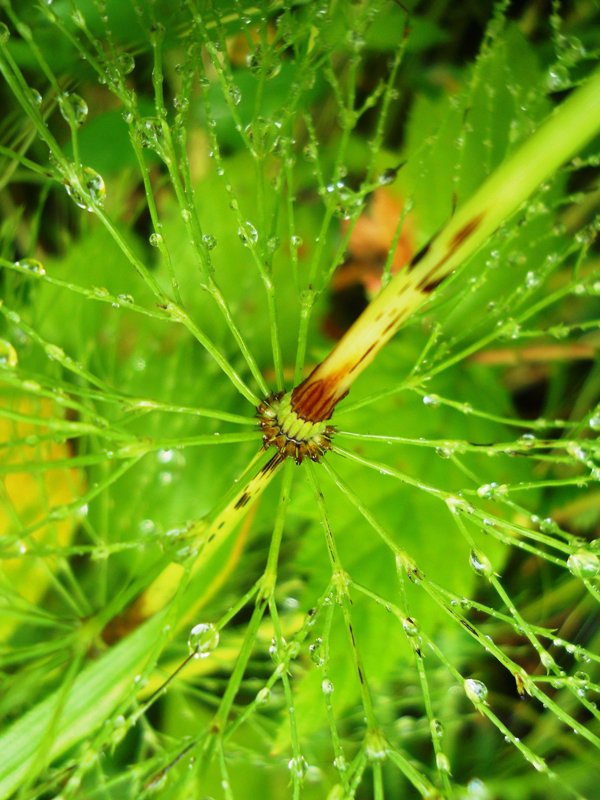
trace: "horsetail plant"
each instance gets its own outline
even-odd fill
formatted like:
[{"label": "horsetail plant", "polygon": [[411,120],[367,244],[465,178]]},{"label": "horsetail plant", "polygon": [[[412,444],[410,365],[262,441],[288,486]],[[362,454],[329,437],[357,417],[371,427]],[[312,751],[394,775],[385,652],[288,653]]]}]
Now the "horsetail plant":
[{"label": "horsetail plant", "polygon": [[[284,797],[317,799],[594,797],[600,737],[598,663],[600,418],[597,320],[600,93],[598,14],[589,4],[562,14],[560,5],[494,3],[453,11],[451,3],[339,2],[136,2],[56,0],[36,6],[1,0],[0,69],[2,73],[0,275],[0,655],[3,671],[0,798]],[[479,54],[472,60],[473,31],[486,19]]]}]

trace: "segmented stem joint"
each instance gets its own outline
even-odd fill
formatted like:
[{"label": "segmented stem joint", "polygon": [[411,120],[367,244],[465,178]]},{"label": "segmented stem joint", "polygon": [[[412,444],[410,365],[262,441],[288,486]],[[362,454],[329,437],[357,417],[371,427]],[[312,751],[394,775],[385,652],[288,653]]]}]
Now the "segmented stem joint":
[{"label": "segmented stem joint", "polygon": [[257,414],[262,432],[264,447],[275,447],[283,457],[292,457],[299,465],[307,457],[316,462],[331,448],[331,440],[336,428],[325,421],[315,422],[303,418],[292,409],[291,392],[280,392],[270,395],[257,406]]}]

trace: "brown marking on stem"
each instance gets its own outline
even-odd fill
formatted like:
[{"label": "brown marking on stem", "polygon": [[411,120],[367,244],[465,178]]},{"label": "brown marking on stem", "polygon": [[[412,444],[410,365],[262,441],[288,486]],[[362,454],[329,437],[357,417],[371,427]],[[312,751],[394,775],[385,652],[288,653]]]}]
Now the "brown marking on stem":
[{"label": "brown marking on stem", "polygon": [[235,510],[241,508],[248,504],[248,503],[252,498],[251,494],[247,492],[243,492],[242,494],[236,502],[234,506]]},{"label": "brown marking on stem", "polygon": [[[427,276],[430,276],[439,270],[455,253],[464,241],[468,239],[480,225],[486,213],[482,211],[459,229],[450,242],[446,253],[430,271]],[[417,288],[429,293],[441,282],[437,281],[434,286],[432,282],[424,285],[424,281],[428,281],[428,277],[421,280]],[[421,258],[421,250],[415,258]],[[414,266],[411,262],[410,269]],[[431,285],[431,289],[426,287]]]},{"label": "brown marking on stem", "polygon": [[431,247],[435,237],[427,242],[412,258],[408,265],[408,272],[412,271],[418,264],[427,254]]},{"label": "brown marking on stem", "polygon": [[450,254],[453,254],[458,248],[480,225],[486,213],[481,212],[464,225],[454,236],[450,243],[449,248]]},{"label": "brown marking on stem", "polygon": [[278,452],[261,468],[260,473],[262,475],[266,475],[270,472],[275,470],[282,461],[284,460],[279,452]]},{"label": "brown marking on stem", "polygon": [[368,348],[362,355],[353,365],[349,371],[349,375],[356,370],[362,362],[373,350],[377,346],[377,342],[373,342]]},{"label": "brown marking on stem", "polygon": [[402,314],[397,314],[383,330],[382,333],[385,334],[389,332],[392,329],[398,324],[402,317]]},{"label": "brown marking on stem", "polygon": [[348,374],[350,369],[346,368],[323,379],[312,380],[313,373],[293,390],[291,398],[291,408],[302,419],[313,422],[319,422],[330,418],[337,403],[342,399],[336,392],[336,388],[344,376]]},{"label": "brown marking on stem", "polygon": [[446,276],[442,276],[438,279],[432,278],[431,273],[426,276],[418,283],[416,288],[426,294],[432,293],[444,280]]},{"label": "brown marking on stem", "polygon": [[459,617],[459,621],[462,626],[468,631],[472,634],[477,637],[479,636],[478,631],[469,623],[466,620]]}]

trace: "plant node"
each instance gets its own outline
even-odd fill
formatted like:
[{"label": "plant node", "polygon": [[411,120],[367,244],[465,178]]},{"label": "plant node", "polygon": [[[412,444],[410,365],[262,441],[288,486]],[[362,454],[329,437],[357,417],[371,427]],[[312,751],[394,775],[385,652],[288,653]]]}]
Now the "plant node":
[{"label": "plant node", "polygon": [[259,419],[259,425],[262,430],[264,447],[274,446],[283,457],[292,457],[299,465],[307,456],[316,463],[325,452],[331,448],[331,440],[336,428],[325,421],[315,422],[305,419],[292,409],[291,392],[280,392],[268,396],[257,408],[257,415]]}]

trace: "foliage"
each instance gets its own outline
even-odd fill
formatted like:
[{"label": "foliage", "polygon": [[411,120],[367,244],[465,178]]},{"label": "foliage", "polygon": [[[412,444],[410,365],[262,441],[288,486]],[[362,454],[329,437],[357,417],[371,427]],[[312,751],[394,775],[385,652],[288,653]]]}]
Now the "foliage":
[{"label": "foliage", "polygon": [[[598,139],[562,168],[414,313],[336,408],[334,448],[318,462],[264,470],[274,452],[263,452],[254,409],[268,394],[292,388],[325,356],[351,321],[576,85],[591,75],[600,49],[598,16],[590,3],[546,10],[540,5],[363,2],[182,2],[56,1],[36,6],[3,0],[0,46],[5,114],[1,138],[0,473],[2,714],[0,796],[77,798],[210,797],[376,798],[409,797],[480,798],[593,797],[598,783],[600,510],[598,322]],[[383,198],[391,212],[372,240],[365,224]]]}]

